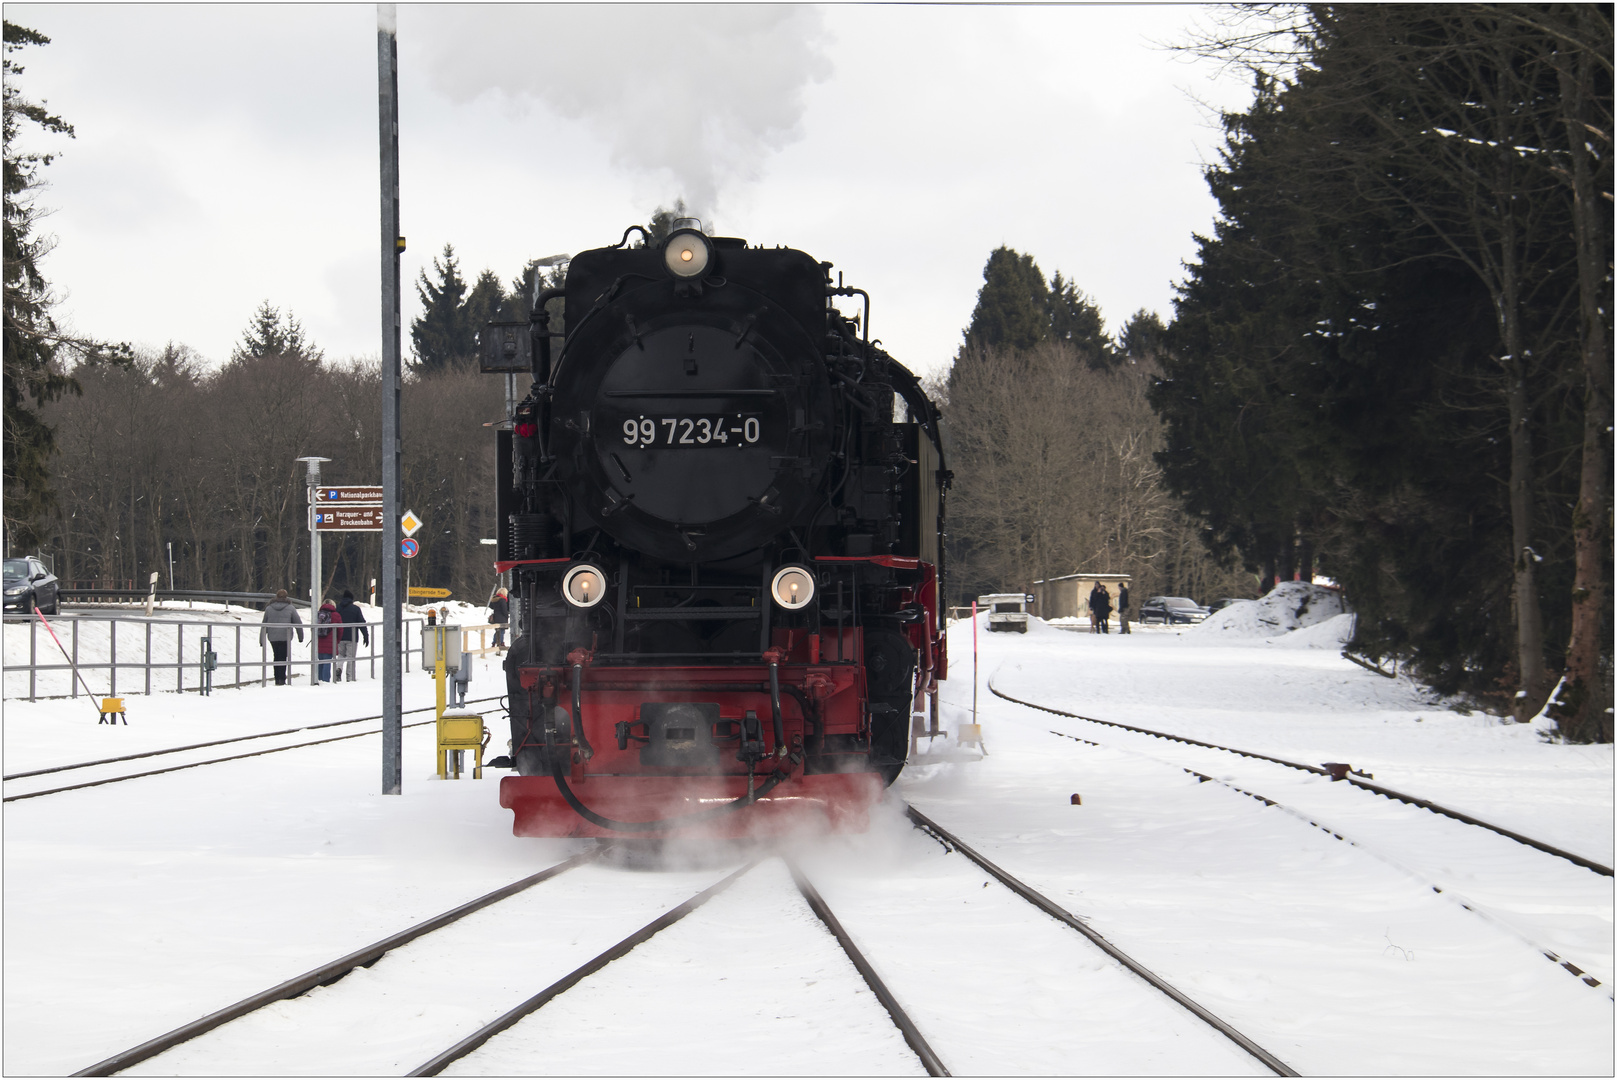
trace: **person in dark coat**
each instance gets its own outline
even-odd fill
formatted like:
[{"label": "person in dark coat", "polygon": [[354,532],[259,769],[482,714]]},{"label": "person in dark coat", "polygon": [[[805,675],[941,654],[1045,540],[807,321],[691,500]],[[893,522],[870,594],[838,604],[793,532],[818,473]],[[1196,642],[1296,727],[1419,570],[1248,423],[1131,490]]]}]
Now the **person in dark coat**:
[{"label": "person in dark coat", "polygon": [[1120,583],[1117,604],[1117,609],[1120,620],[1120,634],[1130,634],[1129,617],[1129,593],[1126,583]]},{"label": "person in dark coat", "polygon": [[490,622],[496,626],[493,647],[503,650],[504,642],[505,626],[509,621],[509,603],[507,590],[503,587],[498,589],[489,607],[490,613]]},{"label": "person in dark coat", "polygon": [[342,681],[345,667],[348,681],[356,681],[355,661],[358,639],[362,638],[368,647],[370,640],[364,613],[359,609],[352,592],[345,590],[336,608],[344,625],[339,635],[335,681]]},{"label": "person in dark coat", "polygon": [[1109,633],[1109,617],[1112,607],[1110,594],[1100,582],[1096,582],[1089,596],[1089,609],[1091,614],[1092,632],[1099,633]]},{"label": "person in dark coat", "polygon": [[260,637],[261,646],[267,641],[271,647],[274,663],[275,684],[279,686],[288,684],[287,662],[289,641],[295,628],[299,643],[304,640],[300,617],[288,598],[287,590],[279,589],[274,600],[267,604],[264,612]]}]

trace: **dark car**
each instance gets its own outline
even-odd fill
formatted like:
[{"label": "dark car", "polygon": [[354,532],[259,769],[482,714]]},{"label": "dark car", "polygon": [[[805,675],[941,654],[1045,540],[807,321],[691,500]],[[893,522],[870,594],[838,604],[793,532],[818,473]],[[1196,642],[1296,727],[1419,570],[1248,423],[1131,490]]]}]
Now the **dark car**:
[{"label": "dark car", "polygon": [[1206,618],[1209,612],[1188,598],[1156,596],[1149,599],[1139,609],[1139,622],[1144,623],[1155,621],[1166,624],[1179,623],[1197,623]]},{"label": "dark car", "polygon": [[3,606],[6,611],[14,610],[29,613],[37,606],[44,613],[54,615],[59,612],[59,583],[57,578],[47,570],[39,560],[32,557],[6,558],[3,565]]}]

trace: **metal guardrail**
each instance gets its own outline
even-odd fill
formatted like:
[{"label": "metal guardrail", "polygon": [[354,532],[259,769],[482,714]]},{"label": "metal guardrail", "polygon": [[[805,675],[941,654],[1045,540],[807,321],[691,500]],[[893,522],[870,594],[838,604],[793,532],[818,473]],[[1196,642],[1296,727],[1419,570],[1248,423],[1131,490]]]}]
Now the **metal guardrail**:
[{"label": "metal guardrail", "polygon": [[[210,637],[217,660],[214,672],[233,671],[234,681],[206,680],[215,688],[268,683],[276,666],[267,644],[259,641],[256,658],[243,650],[243,633],[258,637],[263,623],[228,620],[183,620],[111,615],[63,615],[50,620],[70,660],[65,660],[37,617],[4,620],[8,646],[24,624],[28,627],[26,663],[8,647],[4,659],[4,696],[35,701],[41,696],[78,698],[84,692],[72,670],[91,675],[104,672],[109,696],[118,697],[120,672],[134,673],[134,688],[126,673],[124,693],[153,693],[155,672],[159,690],[166,690],[167,672],[173,672],[173,691],[201,691],[205,681],[200,641]],[[308,640],[293,645],[286,663],[288,677],[306,672],[313,681],[319,665],[345,663],[351,658],[309,659],[312,650]],[[356,641],[355,665],[363,663],[369,678],[376,679],[376,662],[382,658],[380,624],[366,624],[370,642]],[[403,620],[404,671],[411,671],[412,656],[419,656],[424,617]],[[67,693],[40,693],[41,674],[65,673],[70,685]],[[104,645],[106,659],[81,657],[87,644],[99,653]],[[11,688],[27,672],[27,695]],[[306,624],[301,627],[307,635],[320,628]],[[118,657],[120,643],[126,648],[128,659]],[[158,640],[159,656],[153,656],[154,635]],[[104,636],[94,628],[105,624]],[[361,624],[342,624],[357,629]]]}]

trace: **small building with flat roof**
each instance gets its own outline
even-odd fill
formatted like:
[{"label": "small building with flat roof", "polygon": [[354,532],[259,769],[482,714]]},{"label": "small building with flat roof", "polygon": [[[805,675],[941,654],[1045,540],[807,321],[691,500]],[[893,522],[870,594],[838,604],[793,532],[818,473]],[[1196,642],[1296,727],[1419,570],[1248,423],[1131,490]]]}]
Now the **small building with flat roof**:
[{"label": "small building with flat roof", "polygon": [[[1041,618],[1048,620],[1066,617],[1088,617],[1088,597],[1097,581],[1105,588],[1111,597],[1114,611],[1116,609],[1119,585],[1131,584],[1131,575],[1118,573],[1081,573],[1035,581],[1033,587],[1037,612]],[[1139,600],[1135,600],[1133,606],[1137,609]]]}]

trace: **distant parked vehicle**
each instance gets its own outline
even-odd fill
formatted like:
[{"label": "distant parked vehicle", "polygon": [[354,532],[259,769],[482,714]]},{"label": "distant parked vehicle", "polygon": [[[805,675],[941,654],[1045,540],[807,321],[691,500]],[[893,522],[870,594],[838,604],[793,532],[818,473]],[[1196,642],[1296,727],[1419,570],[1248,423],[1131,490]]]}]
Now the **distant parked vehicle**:
[{"label": "distant parked vehicle", "polygon": [[1139,613],[1139,622],[1146,623],[1155,621],[1167,624],[1181,624],[1198,623],[1207,617],[1210,610],[1197,604],[1189,598],[1156,596],[1149,599],[1141,606]]},{"label": "distant parked vehicle", "polygon": [[1020,594],[987,594],[977,598],[978,611],[988,610],[989,614],[988,630],[999,632],[1027,632],[1029,617],[1026,610],[1027,595]]},{"label": "distant parked vehicle", "polygon": [[1227,597],[1218,599],[1208,606],[1208,614],[1215,613],[1234,604],[1252,602],[1251,600],[1243,598],[1229,598]]},{"label": "distant parked vehicle", "polygon": [[3,606],[6,611],[32,612],[36,605],[44,614],[55,615],[59,612],[59,581],[39,560],[32,557],[6,558],[3,565]]}]

